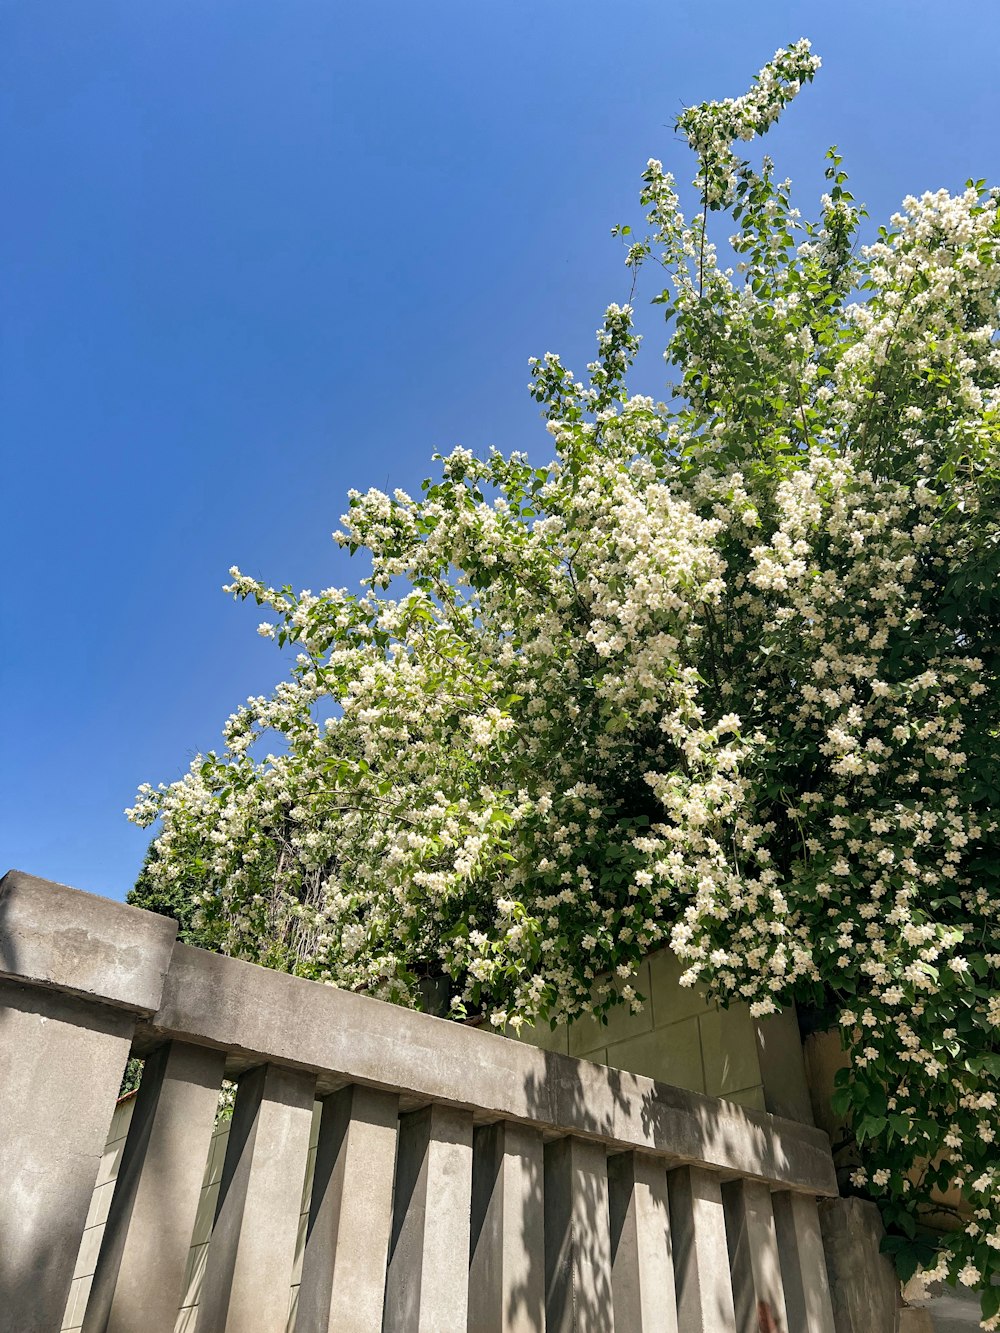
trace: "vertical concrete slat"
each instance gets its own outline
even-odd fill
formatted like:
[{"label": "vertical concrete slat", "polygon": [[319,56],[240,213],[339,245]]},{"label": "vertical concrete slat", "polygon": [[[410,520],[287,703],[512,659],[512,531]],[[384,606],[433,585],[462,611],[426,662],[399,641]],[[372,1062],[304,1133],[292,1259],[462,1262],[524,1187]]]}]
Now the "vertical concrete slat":
[{"label": "vertical concrete slat", "polygon": [[761,1181],[738,1180],[727,1183],[722,1189],[737,1328],[740,1333],[786,1333],[787,1317],[770,1188]]},{"label": "vertical concrete slat", "polygon": [[566,1137],[547,1144],[544,1157],[544,1206],[547,1333],[614,1333],[611,1250],[606,1153],[602,1143]]},{"label": "vertical concrete slat", "polygon": [[472,1112],[434,1105],[400,1118],[393,1221],[387,1277],[384,1323],[394,1333],[465,1333],[467,1325],[472,1176]]},{"label": "vertical concrete slat", "polygon": [[381,1333],[388,1249],[391,1228],[393,1187],[398,1121],[398,1094],[353,1085],[323,1099],[295,1327],[298,1333],[336,1333],[345,1328],[354,1333]]},{"label": "vertical concrete slat", "polygon": [[676,1302],[665,1163],[644,1155],[626,1151],[608,1158],[608,1180],[612,1259],[612,1286],[615,1322],[619,1328],[634,1333],[677,1333]]},{"label": "vertical concrete slat", "polygon": [[473,1138],[472,1233],[469,1279],[469,1328],[479,1333],[543,1333],[545,1326],[544,1230],[542,1194],[543,1184],[543,1145],[540,1131],[507,1121],[475,1129]]},{"label": "vertical concrete slat", "polygon": [[816,1200],[811,1196],[779,1190],[771,1197],[785,1293],[789,1333],[836,1333],[826,1261]]},{"label": "vertical concrete slat", "polygon": [[135,1028],[135,1014],[0,981],[0,1205],[0,1333],[50,1333],[61,1326],[101,1159]]},{"label": "vertical concrete slat", "polygon": [[195,1328],[197,1333],[281,1333],[285,1331],[315,1091],[315,1076],[264,1064],[243,1075],[239,1081]]},{"label": "vertical concrete slat", "polygon": [[108,1215],[83,1324],[83,1333],[129,1333],[138,1327],[165,1328],[172,1326],[182,1298],[184,1275],[216,1113],[225,1060],[225,1053],[175,1042],[165,1044],[146,1059]]},{"label": "vertical concrete slat", "polygon": [[681,1167],[668,1172],[668,1185],[679,1333],[735,1333],[736,1324],[721,1187],[716,1175],[700,1167]]}]

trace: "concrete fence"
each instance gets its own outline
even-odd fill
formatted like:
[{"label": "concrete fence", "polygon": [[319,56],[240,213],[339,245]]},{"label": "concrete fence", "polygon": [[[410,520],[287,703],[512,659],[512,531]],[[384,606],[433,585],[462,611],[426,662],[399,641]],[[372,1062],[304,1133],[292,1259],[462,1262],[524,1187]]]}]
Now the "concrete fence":
[{"label": "concrete fence", "polygon": [[[0,1333],[49,1333],[75,1326],[87,1333],[285,1333],[538,1333],[835,1333],[816,1199],[838,1194],[827,1137],[812,1126],[181,945],[170,920],[11,871],[0,885]],[[111,1163],[103,1156],[128,1055],[146,1058],[130,1116],[118,1111]],[[238,1083],[228,1134],[216,1122],[222,1079]]]}]

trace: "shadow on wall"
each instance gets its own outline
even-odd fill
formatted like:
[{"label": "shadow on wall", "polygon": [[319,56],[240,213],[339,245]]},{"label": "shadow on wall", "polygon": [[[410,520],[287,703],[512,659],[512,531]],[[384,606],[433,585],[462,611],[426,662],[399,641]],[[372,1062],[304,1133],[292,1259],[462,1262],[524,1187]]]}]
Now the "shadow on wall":
[{"label": "shadow on wall", "polygon": [[[557,1053],[545,1052],[545,1074],[524,1083],[529,1108],[542,1124],[576,1124],[588,1137],[557,1138],[544,1146],[544,1170],[529,1161],[523,1171],[521,1238],[527,1269],[510,1293],[510,1328],[527,1330],[544,1326],[533,1320],[540,1289],[544,1291],[548,1333],[606,1333],[613,1296],[612,1273],[623,1235],[621,1199],[609,1201],[609,1180],[602,1139],[623,1139],[626,1124],[641,1125],[644,1137],[655,1142],[677,1142],[679,1125],[684,1123],[690,1156],[663,1160],[662,1171],[700,1159],[739,1161],[756,1157],[772,1175],[782,1175],[793,1167],[780,1142],[738,1108],[705,1100],[703,1105],[668,1085],[657,1085],[637,1102],[622,1088],[631,1078],[614,1069],[565,1058]],[[691,1232],[676,1231],[674,1267],[679,1275],[690,1266],[682,1245],[693,1243]],[[721,1330],[732,1326],[731,1288],[721,1297],[715,1325]],[[666,1190],[648,1203],[662,1219],[664,1234],[670,1231]],[[537,1216],[545,1212],[544,1245],[538,1245]],[[478,1237],[473,1233],[473,1253]]]}]

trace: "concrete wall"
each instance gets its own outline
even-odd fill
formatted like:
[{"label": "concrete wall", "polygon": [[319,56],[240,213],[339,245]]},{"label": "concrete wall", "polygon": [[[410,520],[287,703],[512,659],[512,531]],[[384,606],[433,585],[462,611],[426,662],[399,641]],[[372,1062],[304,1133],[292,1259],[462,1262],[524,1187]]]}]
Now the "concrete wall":
[{"label": "concrete wall", "polygon": [[[698,1092],[722,1097],[749,1108],[809,1119],[795,1099],[800,1093],[797,1071],[801,1061],[795,1023],[754,1022],[745,1004],[722,1009],[698,990],[680,986],[681,965],[669,949],[653,953],[642,965],[634,988],[648,998],[642,1012],[633,1015],[622,1006],[611,1013],[607,1024],[586,1020],[552,1030],[547,1027],[522,1030],[521,1038],[540,1048],[554,1050]],[[115,1112],[75,1270],[72,1290],[62,1327],[63,1333],[73,1333],[80,1329],[134,1100],[132,1095],[119,1102]],[[229,1120],[220,1120],[211,1141],[185,1279],[185,1294],[173,1333],[193,1333],[229,1131]],[[319,1123],[317,1105],[303,1190],[303,1198],[290,1307],[290,1324],[294,1313]],[[778,1039],[768,1044],[768,1032]]]},{"label": "concrete wall", "polygon": [[[821,1208],[831,1283],[837,1305],[837,1333],[872,1333],[873,1328],[900,1333],[966,1333],[978,1328],[978,1299],[969,1292],[945,1290],[927,1301],[924,1309],[898,1308],[898,1288],[887,1260],[877,1251],[881,1228],[875,1207],[856,1199],[828,1200]],[[70,1297],[62,1324],[62,1333],[79,1333],[120,1161],[135,1102],[134,1093],[117,1103],[78,1256]],[[185,1279],[185,1295],[172,1333],[193,1333],[230,1126],[229,1119],[219,1121],[209,1149]],[[706,1005],[698,1012],[657,1025],[654,1020],[648,1029],[615,1038],[616,1028],[603,1029],[608,1046],[594,1049],[609,1053],[623,1049],[619,1058],[646,1057],[657,1043],[629,1046],[636,1038],[660,1035],[658,1041],[669,1042],[673,1026],[689,1024],[717,1011]],[[315,1109],[304,1181],[293,1279],[290,1291],[288,1333],[293,1330],[319,1124],[319,1103]],[[545,1033],[555,1047],[564,1051],[570,1039],[565,1030]],[[582,1043],[598,1024],[584,1025],[575,1042]],[[661,989],[661,1013],[670,997],[670,991]],[[740,1027],[721,1028],[736,1041]],[[698,1027],[698,1048],[704,1061],[705,1044]],[[682,992],[680,1005],[691,1003],[690,992]],[[767,1060],[757,1060],[766,1079]],[[676,1061],[668,1067],[675,1071],[684,1068]],[[669,977],[667,969],[653,976]]]},{"label": "concrete wall", "polygon": [[[564,1026],[521,1029],[521,1038],[540,1048],[555,1050],[702,1093],[721,1097],[759,1111],[769,1110],[757,1031],[758,1027],[744,1004],[722,1009],[695,988],[680,987],[681,965],[669,948],[653,953],[642,965],[632,986],[647,999],[642,1012],[634,1015],[624,1005],[610,1012],[606,1026],[590,1019]],[[801,1055],[793,1048],[789,1056],[801,1064]],[[809,1120],[808,1110],[801,1118]]]},{"label": "concrete wall", "polygon": [[[751,1108],[777,1055],[743,1010],[723,1015],[702,997],[676,987],[676,966],[667,954],[647,960],[640,983],[652,998],[647,1010],[604,1025],[581,1023],[565,1033],[565,1056],[173,942],[174,923],[13,872],[0,883],[0,1007],[8,1071],[0,1081],[0,1155],[12,1190],[0,1191],[0,1333],[46,1333],[149,1323],[159,1329],[285,1327],[300,1284],[302,1315],[328,1301],[340,1281],[340,1313],[354,1297],[359,1265],[380,1306],[387,1272],[398,1291],[419,1280],[421,1328],[464,1330],[472,1202],[513,1208],[525,1189],[503,1186],[499,1203],[488,1169],[473,1182],[473,1117],[500,1124],[502,1138],[532,1148],[537,1187],[544,1171],[544,1244],[530,1246],[533,1284],[541,1257],[571,1253],[574,1275],[549,1295],[558,1327],[604,1327],[573,1312],[580,1267],[600,1251],[600,1284],[631,1309],[646,1280],[629,1257],[629,1277],[611,1272],[610,1228],[653,1157],[649,1184],[665,1196],[694,1259],[725,1246],[724,1211],[742,1234],[775,1193],[784,1223],[768,1233],[769,1253],[785,1246],[793,1298],[803,1286],[802,1255],[820,1244],[816,1199],[837,1193],[828,1141],[820,1130]],[[326,1193],[312,1204],[332,1227],[336,1208],[370,1202],[372,1161],[389,1162],[387,1134],[379,1136],[374,1160],[347,1143],[373,1127],[389,1133],[402,1187],[393,1213],[387,1172],[379,1196],[386,1238],[335,1273],[327,1231],[296,1261],[309,1187],[307,1165],[316,1096],[325,1097],[315,1168]],[[746,1295],[759,1276],[740,1254],[712,1266],[710,1287],[682,1283],[677,1301],[700,1307]],[[503,1242],[482,1252],[512,1274],[526,1258],[518,1229],[504,1211],[490,1226]],[[115,1105],[129,1051],[147,1058],[138,1096]],[[231,1129],[217,1124],[223,1070],[240,1082]],[[662,1222],[644,1206],[637,1255]],[[371,1236],[368,1218],[339,1237]],[[658,1081],[613,1065],[653,1069]]]}]

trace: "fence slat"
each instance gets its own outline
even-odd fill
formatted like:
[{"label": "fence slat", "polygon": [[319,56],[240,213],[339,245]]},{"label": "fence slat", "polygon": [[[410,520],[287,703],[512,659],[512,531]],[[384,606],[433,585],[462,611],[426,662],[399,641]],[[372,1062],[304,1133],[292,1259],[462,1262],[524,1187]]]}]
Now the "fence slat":
[{"label": "fence slat", "polygon": [[547,1333],[614,1333],[611,1277],[611,1257],[606,1154],[603,1144],[567,1137],[545,1145],[544,1201]]},{"label": "fence slat", "polygon": [[74,1267],[135,1025],[135,1014],[83,1002],[63,995],[0,983],[0,1306],[1,1333],[48,1333],[60,1327],[70,1290]]},{"label": "fence slat", "polygon": [[787,1318],[770,1189],[760,1182],[732,1181],[722,1188],[737,1327],[740,1333],[786,1333]]},{"label": "fence slat", "polygon": [[719,1180],[713,1173],[697,1167],[681,1167],[668,1172],[668,1188],[674,1261],[679,1333],[735,1333],[736,1323],[728,1255],[724,1211]]},{"label": "fence slat", "polygon": [[472,1241],[469,1278],[469,1327],[479,1333],[541,1333],[545,1329],[544,1234],[542,1203],[543,1175],[543,1146],[540,1132],[507,1121],[475,1129],[473,1144]]},{"label": "fence slat", "polygon": [[309,1141],[315,1085],[315,1076],[268,1065],[255,1068],[240,1079],[229,1137],[195,1329],[197,1333],[285,1333],[300,1206]]},{"label": "fence slat", "polygon": [[393,1182],[398,1121],[398,1096],[354,1084],[325,1098],[323,1102],[296,1320],[297,1333],[335,1333],[348,1328],[354,1333],[381,1333],[388,1248],[392,1216]]},{"label": "fence slat", "polygon": [[836,1333],[817,1203],[814,1197],[787,1191],[778,1191],[772,1197],[772,1202],[785,1294],[789,1333]]},{"label": "fence slat", "polygon": [[395,1333],[465,1333],[467,1323],[472,1171],[472,1112],[434,1105],[401,1117],[398,1146],[394,1212],[386,1291],[385,1327]]},{"label": "fence slat", "polygon": [[608,1158],[608,1176],[612,1258],[612,1283],[615,1323],[630,1333],[677,1333],[676,1302],[665,1163],[641,1154],[623,1153]]},{"label": "fence slat", "polygon": [[207,1155],[211,1141],[225,1061],[225,1053],[173,1042],[163,1045],[146,1060],[122,1156],[83,1324],[83,1333],[130,1333],[140,1327],[169,1328],[176,1316],[183,1291],[183,1281]]}]

